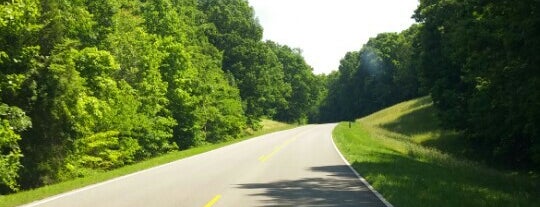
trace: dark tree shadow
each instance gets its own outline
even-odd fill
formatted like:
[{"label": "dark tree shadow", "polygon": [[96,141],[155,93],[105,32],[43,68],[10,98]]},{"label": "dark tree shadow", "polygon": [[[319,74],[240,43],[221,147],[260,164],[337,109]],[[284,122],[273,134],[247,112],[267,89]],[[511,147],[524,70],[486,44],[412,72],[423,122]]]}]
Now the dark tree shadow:
[{"label": "dark tree shadow", "polygon": [[411,108],[415,108],[419,107],[433,103],[432,99],[430,98],[432,97],[426,96],[421,98],[420,98],[414,103],[409,107]]},{"label": "dark tree shadow", "polygon": [[364,185],[358,179],[346,165],[337,165],[335,166],[326,166],[309,168],[311,171],[328,173],[325,177],[318,177],[306,178],[295,180],[285,180],[268,183],[258,183],[240,184],[238,188],[247,189],[263,189],[265,193],[253,194],[249,195],[259,197],[264,204],[261,206],[318,206],[331,207],[364,206],[368,207],[375,206],[386,206]]},{"label": "dark tree shadow", "polygon": [[431,106],[420,106],[412,111],[401,116],[396,120],[392,122],[381,125],[380,126],[385,129],[390,131],[407,135],[411,135],[434,131],[440,129],[438,120],[436,116],[435,108]]},{"label": "dark tree shadow", "polygon": [[431,105],[426,105],[415,103],[419,105],[415,107],[411,107],[412,111],[401,116],[395,121],[380,125],[379,127],[395,133],[403,134],[409,136],[413,136],[418,134],[429,133],[434,137],[433,139],[425,140],[419,143],[424,146],[435,148],[443,152],[459,157],[471,159],[478,161],[483,161],[478,158],[478,154],[473,154],[470,149],[466,147],[468,145],[467,141],[461,133],[451,130],[444,130],[440,125],[440,123],[436,115],[436,109]]}]

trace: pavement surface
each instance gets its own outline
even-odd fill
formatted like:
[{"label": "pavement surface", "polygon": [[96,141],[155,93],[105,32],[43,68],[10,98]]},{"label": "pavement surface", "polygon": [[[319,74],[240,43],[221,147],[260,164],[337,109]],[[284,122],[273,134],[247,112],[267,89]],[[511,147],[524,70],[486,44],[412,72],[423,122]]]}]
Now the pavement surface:
[{"label": "pavement surface", "polygon": [[331,133],[336,124],[325,124],[323,125],[309,125],[258,137],[202,154],[94,185],[29,204],[27,206],[79,207],[110,206],[128,207],[147,206],[215,207],[258,206],[323,206],[327,207],[364,206],[385,206],[383,202],[362,182],[358,178],[343,160],[335,148],[331,139]]}]

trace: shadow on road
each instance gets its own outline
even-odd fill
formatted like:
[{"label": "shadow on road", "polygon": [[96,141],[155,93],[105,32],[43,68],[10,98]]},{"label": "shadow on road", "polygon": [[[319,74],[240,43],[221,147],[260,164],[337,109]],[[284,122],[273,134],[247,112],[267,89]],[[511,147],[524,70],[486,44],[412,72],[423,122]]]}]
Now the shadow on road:
[{"label": "shadow on road", "polygon": [[263,189],[263,193],[249,195],[259,197],[263,204],[262,206],[324,206],[328,207],[359,206],[384,206],[372,192],[358,180],[346,165],[337,165],[335,166],[326,166],[309,168],[312,171],[317,172],[326,173],[326,176],[318,177],[304,178],[296,180],[285,180],[267,183],[259,183],[241,184],[239,188],[246,189]]}]

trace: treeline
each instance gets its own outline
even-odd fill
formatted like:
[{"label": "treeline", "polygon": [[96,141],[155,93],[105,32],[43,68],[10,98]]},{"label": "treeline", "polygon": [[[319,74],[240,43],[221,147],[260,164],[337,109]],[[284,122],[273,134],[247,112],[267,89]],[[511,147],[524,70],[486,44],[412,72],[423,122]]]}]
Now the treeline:
[{"label": "treeline", "polygon": [[422,0],[413,17],[419,23],[400,33],[385,33],[369,40],[360,51],[348,53],[342,60],[338,71],[331,74],[327,77],[328,96],[323,100],[318,121],[328,121],[349,120],[363,116],[392,104],[422,95],[431,95],[443,127],[462,132],[469,145],[462,148],[473,156],[500,166],[525,169],[540,169],[540,57],[537,53],[540,48],[540,2],[532,0],[516,1],[499,0],[495,1],[451,0],[447,1]]},{"label": "treeline", "polygon": [[252,9],[245,0],[46,0],[0,1],[0,194],[39,186],[86,175],[89,171],[111,169],[171,151],[238,138],[249,128],[257,130],[262,116],[285,121],[305,123],[310,115],[316,113],[316,106],[325,90],[321,81],[303,59],[299,51],[271,42],[262,42],[262,28],[255,19]]},{"label": "treeline", "polygon": [[533,0],[512,1],[508,0],[482,1],[465,0],[439,1],[431,1],[423,0],[417,10],[414,17],[423,24],[419,38],[422,48],[420,55],[418,69],[425,84],[429,89],[444,126],[463,131],[472,147],[477,155],[508,166],[540,169],[540,56],[537,54],[540,48],[540,2]]},{"label": "treeline", "polygon": [[328,90],[328,94],[323,101],[320,107],[317,121],[322,122],[334,122],[342,120],[353,120],[394,104],[406,100],[417,97],[424,94],[420,87],[416,63],[418,49],[415,40],[420,30],[419,25],[414,25],[410,28],[400,33],[384,33],[372,38],[363,46],[361,50],[347,53],[340,63],[339,70],[333,72],[326,77],[326,82]]}]

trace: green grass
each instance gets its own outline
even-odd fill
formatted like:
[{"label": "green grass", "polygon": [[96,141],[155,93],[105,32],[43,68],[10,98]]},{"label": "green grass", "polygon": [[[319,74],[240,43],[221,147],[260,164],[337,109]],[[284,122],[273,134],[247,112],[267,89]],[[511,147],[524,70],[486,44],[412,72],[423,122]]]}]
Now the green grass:
[{"label": "green grass", "polygon": [[216,149],[251,138],[265,134],[293,128],[297,126],[278,122],[270,120],[262,120],[263,128],[260,130],[249,134],[240,139],[214,144],[210,144],[181,151],[177,151],[147,160],[131,165],[105,172],[94,172],[84,177],[55,184],[31,190],[19,192],[15,194],[5,195],[0,195],[0,207],[11,206],[16,206],[38,200],[86,186],[129,174],[146,169],[188,157]]},{"label": "green grass", "polygon": [[358,120],[349,129],[347,123],[340,123],[334,131],[334,138],[337,146],[354,168],[384,196],[389,202],[398,207],[435,206],[440,207],[449,206],[458,206],[462,207],[473,206],[537,206],[540,202],[540,189],[538,177],[534,176],[496,170],[465,158],[472,152],[463,150],[464,143],[460,133],[439,129],[430,98],[421,98],[393,106]]}]

